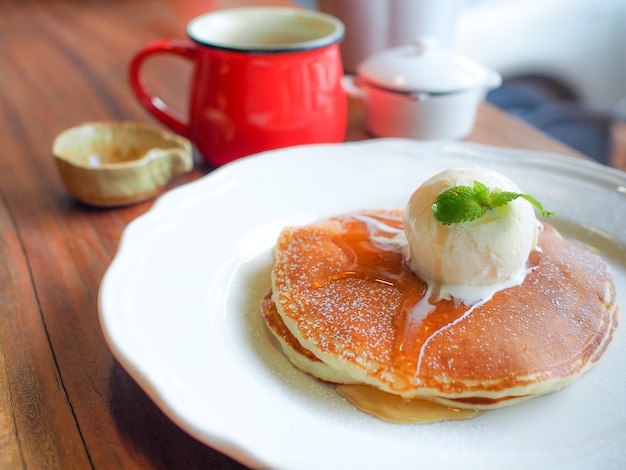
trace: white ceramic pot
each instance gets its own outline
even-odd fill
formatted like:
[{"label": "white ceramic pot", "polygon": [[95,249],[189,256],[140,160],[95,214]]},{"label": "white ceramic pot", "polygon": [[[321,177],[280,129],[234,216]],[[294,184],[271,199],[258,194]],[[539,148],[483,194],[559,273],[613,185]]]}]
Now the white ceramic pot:
[{"label": "white ceramic pot", "polygon": [[344,76],[344,87],[349,95],[364,100],[366,108],[366,124],[369,132],[378,137],[403,137],[423,140],[464,138],[473,128],[478,106],[488,91],[499,86],[502,80],[499,73],[476,63],[465,57],[439,47],[434,41],[422,40],[412,45],[389,49],[368,58],[358,66],[357,76]]}]

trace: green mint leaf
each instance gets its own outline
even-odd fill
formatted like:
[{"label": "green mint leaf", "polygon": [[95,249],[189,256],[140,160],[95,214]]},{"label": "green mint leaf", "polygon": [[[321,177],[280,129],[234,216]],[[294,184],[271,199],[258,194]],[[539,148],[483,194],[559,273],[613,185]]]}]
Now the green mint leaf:
[{"label": "green mint leaf", "polygon": [[488,210],[505,205],[519,197],[523,198],[535,206],[544,217],[554,217],[553,213],[545,210],[541,204],[532,196],[526,194],[504,191],[497,188],[491,191],[482,183],[475,181],[473,187],[467,186],[456,186],[441,193],[437,198],[432,206],[435,218],[445,225],[473,221],[483,216]]},{"label": "green mint leaf", "polygon": [[519,197],[520,197],[531,203],[540,212],[543,217],[555,217],[555,213],[545,210],[541,203],[538,201],[533,197],[527,194],[520,194]]},{"label": "green mint leaf", "polygon": [[488,187],[482,183],[475,181],[473,188],[474,195],[476,202],[482,206],[486,206],[489,205],[490,192]]},{"label": "green mint leaf", "polygon": [[486,204],[480,201],[482,194],[482,187],[475,191],[471,186],[457,186],[440,193],[432,207],[436,219],[445,225],[464,222],[474,220],[484,215],[487,209]]},{"label": "green mint leaf", "polygon": [[498,207],[503,206],[516,199],[521,195],[518,193],[506,191],[502,191],[496,188],[490,194],[489,200],[489,204],[490,208]]}]

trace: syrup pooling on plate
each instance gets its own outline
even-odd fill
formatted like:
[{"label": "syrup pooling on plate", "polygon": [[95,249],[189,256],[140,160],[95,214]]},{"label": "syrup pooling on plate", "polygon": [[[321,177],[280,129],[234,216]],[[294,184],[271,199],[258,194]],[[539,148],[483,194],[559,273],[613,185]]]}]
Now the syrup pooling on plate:
[{"label": "syrup pooling on plate", "polygon": [[356,407],[362,411],[385,421],[396,423],[413,423],[426,424],[444,421],[471,419],[479,415],[480,411],[472,409],[464,409],[442,405],[430,401],[418,399],[405,399],[399,396],[381,391],[373,387],[364,385],[340,385],[336,387],[338,393],[349,401]]}]

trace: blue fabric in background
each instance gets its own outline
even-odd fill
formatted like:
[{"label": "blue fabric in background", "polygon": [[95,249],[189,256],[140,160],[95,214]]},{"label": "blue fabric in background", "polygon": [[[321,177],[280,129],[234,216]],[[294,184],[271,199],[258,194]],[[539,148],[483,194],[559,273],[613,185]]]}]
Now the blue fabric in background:
[{"label": "blue fabric in background", "polygon": [[581,104],[573,93],[561,84],[545,77],[520,77],[505,81],[501,87],[490,92],[487,97],[487,101],[507,112],[514,115],[582,153],[603,164],[609,164],[611,148],[611,125],[613,118],[608,112],[592,109]]}]

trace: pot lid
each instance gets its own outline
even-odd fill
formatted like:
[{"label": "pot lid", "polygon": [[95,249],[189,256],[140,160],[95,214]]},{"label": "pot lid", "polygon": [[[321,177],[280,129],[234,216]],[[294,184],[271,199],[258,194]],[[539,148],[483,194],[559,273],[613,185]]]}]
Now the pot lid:
[{"label": "pot lid", "polygon": [[488,86],[494,87],[499,85],[501,80],[500,75],[496,72],[480,65],[466,57],[440,47],[434,39],[426,38],[416,41],[411,45],[389,49],[376,54],[366,59],[358,66],[357,71],[359,78],[371,84],[382,88],[403,92],[447,93],[460,91],[475,87]]}]

